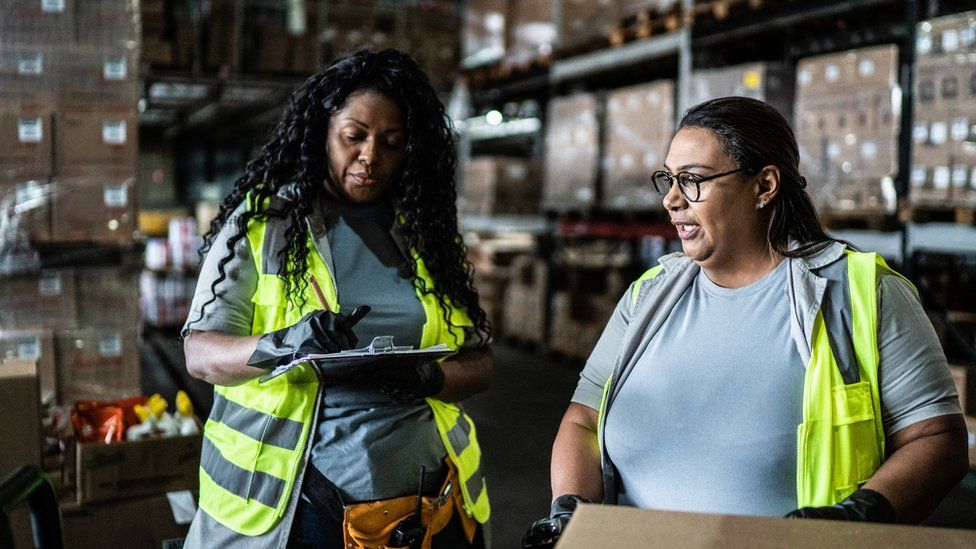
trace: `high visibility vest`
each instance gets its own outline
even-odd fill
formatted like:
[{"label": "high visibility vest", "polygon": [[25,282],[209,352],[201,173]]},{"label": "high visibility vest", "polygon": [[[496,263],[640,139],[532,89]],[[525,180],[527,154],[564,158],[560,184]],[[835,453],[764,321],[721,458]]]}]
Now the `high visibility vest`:
[{"label": "high visibility vest", "polygon": [[[233,387],[215,386],[215,403],[205,426],[200,471],[200,509],[228,528],[243,535],[262,535],[275,527],[288,511],[300,471],[306,464],[307,449],[315,422],[316,405],[320,397],[320,381],[313,367],[307,363],[265,383],[254,380]],[[481,452],[473,422],[458,405],[427,398],[445,449],[458,469],[465,511],[479,522],[486,523],[491,513],[481,466]],[[253,296],[254,314],[251,335],[268,333],[294,324],[306,314],[321,308],[311,290],[306,291],[305,304],[299,308],[287,300],[283,284],[275,269],[265,268],[266,235],[269,223],[253,219],[248,226],[247,238],[259,274],[257,288]],[[473,323],[462,308],[448,307],[452,325],[445,322],[442,309],[436,297],[417,292],[427,319],[422,331],[421,348],[443,343],[455,349],[464,341],[464,327]],[[309,237],[308,272],[316,277],[332,312],[340,312],[335,282]],[[415,252],[414,260],[417,276],[433,289],[433,281],[421,258]]]},{"label": "high visibility vest", "polygon": [[[857,364],[858,381],[846,383],[831,347],[822,311],[817,313],[810,345],[811,355],[805,374],[802,403],[802,421],[797,430],[796,498],[798,507],[833,505],[844,499],[870,478],[883,462],[885,454],[885,436],[882,420],[880,395],[878,383],[877,298],[876,278],[878,270],[899,276],[877,254],[845,251],[846,273],[850,296],[851,325],[850,332]],[[615,376],[611,376],[605,384],[598,414],[598,435],[601,453],[609,463],[604,443],[604,432],[608,402]],[[658,266],[644,273],[633,286],[631,295],[632,305],[636,305],[643,283],[660,275],[664,267]]]}]

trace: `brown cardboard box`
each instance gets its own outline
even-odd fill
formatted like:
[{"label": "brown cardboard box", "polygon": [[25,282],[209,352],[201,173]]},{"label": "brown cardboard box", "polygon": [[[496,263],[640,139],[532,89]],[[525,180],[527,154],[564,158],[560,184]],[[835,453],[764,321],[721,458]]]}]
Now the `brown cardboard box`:
[{"label": "brown cardboard box", "polygon": [[80,268],[76,270],[76,290],[78,302],[78,325],[84,327],[112,328],[125,329],[140,325],[138,271],[124,267],[111,267],[109,268]]},{"label": "brown cardboard box", "polygon": [[509,2],[505,0],[470,0],[467,4],[464,16],[462,35],[462,65],[468,67],[490,64],[501,59],[505,52],[507,15]]},{"label": "brown cardboard box", "polygon": [[107,171],[103,177],[67,177],[54,180],[54,196],[51,209],[52,223],[52,240],[58,242],[93,242],[105,244],[128,245],[135,239],[137,227],[135,181],[131,174],[123,173],[113,177]]},{"label": "brown cardboard box", "polygon": [[541,192],[541,182],[538,176],[539,171],[536,163],[527,159],[515,157],[476,157],[467,162],[463,169],[463,178],[462,191],[459,203],[460,209],[467,213],[481,214],[518,213],[524,214],[535,213],[538,209]]},{"label": "brown cardboard box", "polygon": [[602,546],[608,549],[638,547],[646,548],[693,549],[715,548],[740,549],[759,547],[774,549],[836,549],[852,547],[852,540],[865,549],[905,549],[923,547],[962,548],[976,545],[976,531],[898,525],[810,520],[793,520],[774,518],[657,511],[627,507],[583,504],[577,509],[559,543],[559,549],[589,549]]},{"label": "brown cardboard box", "polygon": [[30,179],[17,183],[8,183],[0,182],[0,209],[11,206],[15,207],[13,219],[15,225],[8,230],[23,230],[31,242],[47,242],[50,238],[50,186],[45,179],[37,180]]},{"label": "brown cardboard box", "polygon": [[970,367],[963,365],[948,365],[953,378],[963,413],[971,415],[976,415],[976,375],[974,375]]},{"label": "brown cardboard box", "polygon": [[63,108],[57,115],[57,144],[56,151],[57,173],[65,177],[95,173],[114,172],[135,173],[137,162],[137,146],[138,118],[135,111],[135,101],[112,104],[74,104]]},{"label": "brown cardboard box", "polygon": [[181,547],[196,507],[196,497],[193,493],[181,491],[144,497],[82,505],[71,502],[62,502],[62,528],[66,546],[78,549],[101,549],[107,547],[134,547],[172,549]]},{"label": "brown cardboard box", "polygon": [[59,331],[55,336],[58,375],[62,402],[69,404],[79,400],[108,400],[132,396],[140,394],[140,376],[137,325],[126,329],[103,329],[87,328]]},{"label": "brown cardboard box", "polygon": [[107,444],[97,443],[78,443],[76,462],[77,500],[79,504],[164,493],[181,490],[197,490],[202,435],[196,435]]},{"label": "brown cardboard box", "polygon": [[509,4],[509,16],[507,28],[507,39],[505,55],[506,60],[515,64],[530,62],[541,57],[547,57],[551,54],[557,31],[551,12],[553,8],[551,2],[532,1],[526,2],[515,1]]},{"label": "brown cardboard box", "polygon": [[546,297],[548,290],[549,268],[546,262],[528,255],[524,255],[513,259],[511,266],[511,279],[504,298],[505,333],[521,340],[541,345],[546,342]]},{"label": "brown cardboard box", "polygon": [[0,41],[11,43],[42,43],[69,46],[74,42],[74,26],[75,0],[4,0],[0,5]]},{"label": "brown cardboard box", "polygon": [[59,99],[61,106],[80,105],[125,105],[134,106],[138,99],[139,67],[138,51],[133,48],[104,46],[96,48],[78,48],[60,53],[57,72]]},{"label": "brown cardboard box", "polygon": [[101,0],[96,2],[83,0],[78,2],[75,18],[77,39],[80,45],[116,46],[128,43],[137,43],[139,39],[139,2],[135,0]]},{"label": "brown cardboard box", "polygon": [[657,170],[662,169],[674,128],[674,83],[670,79],[615,90],[607,96],[604,154],[601,162],[604,190],[601,203],[608,209],[627,210],[661,209],[661,201],[650,182],[650,174]]},{"label": "brown cardboard box", "polygon": [[42,400],[54,402],[57,395],[57,381],[53,333],[49,330],[39,329],[35,330],[0,330],[0,360],[23,360],[36,362]]},{"label": "brown cardboard box", "polygon": [[[48,44],[4,44],[0,39],[0,105],[15,104],[20,101],[28,101],[29,103],[53,105],[54,96],[51,91],[56,80],[56,70],[58,50]],[[0,107],[1,110],[10,107]]]},{"label": "brown cardboard box", "polygon": [[76,324],[76,310],[74,277],[72,270],[45,270],[39,275],[5,278],[0,281],[0,329],[9,330],[19,330],[35,328],[62,329],[74,328]]},{"label": "brown cardboard box", "polygon": [[43,179],[48,177],[52,170],[52,124],[53,108],[49,105],[37,103],[18,102],[17,104],[0,105],[0,182],[18,183],[33,179]]},{"label": "brown cardboard box", "polygon": [[[6,479],[12,472],[25,465],[42,465],[42,420],[40,399],[38,398],[39,386],[36,363],[32,360],[14,359],[4,359],[0,354],[0,401],[3,405],[5,419],[0,424],[0,440],[6,441],[0,454],[0,480]],[[33,542],[29,517],[25,509],[19,508],[9,515],[9,524],[11,528],[15,547],[33,547]]]},{"label": "brown cardboard box", "polygon": [[773,106],[789,120],[792,112],[793,88],[792,72],[785,65],[773,63],[750,63],[741,65],[716,69],[705,69],[696,71],[691,75],[689,105],[695,105],[711,99],[726,96],[742,96],[762,100]]},{"label": "brown cardboard box", "polygon": [[549,101],[545,145],[545,169],[543,195],[543,202],[546,207],[557,210],[587,208],[595,204],[597,199],[596,180],[597,175],[599,128],[596,95],[589,93],[579,93],[574,95],[555,98]]},{"label": "brown cardboard box", "polygon": [[620,17],[624,14],[618,2],[610,0],[564,0],[561,4],[561,15],[559,21],[559,30],[558,42],[560,50],[571,50],[586,47],[590,45],[607,45],[607,41],[615,29]]}]

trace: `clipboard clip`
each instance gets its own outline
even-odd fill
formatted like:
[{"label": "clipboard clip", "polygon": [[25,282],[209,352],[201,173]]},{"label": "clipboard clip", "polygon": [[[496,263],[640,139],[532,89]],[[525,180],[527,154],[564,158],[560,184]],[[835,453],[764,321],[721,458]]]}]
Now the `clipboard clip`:
[{"label": "clipboard clip", "polygon": [[368,348],[368,352],[371,354],[382,354],[393,353],[398,350],[394,344],[394,336],[378,336],[373,339]]}]

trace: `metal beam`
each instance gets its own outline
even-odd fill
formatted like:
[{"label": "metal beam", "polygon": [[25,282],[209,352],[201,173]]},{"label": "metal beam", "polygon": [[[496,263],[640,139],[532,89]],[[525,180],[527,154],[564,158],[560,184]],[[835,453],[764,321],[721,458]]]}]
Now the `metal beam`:
[{"label": "metal beam", "polygon": [[686,27],[654,38],[632,42],[613,49],[601,50],[591,53],[553,62],[550,73],[550,79],[554,83],[591,76],[612,70],[634,66],[652,60],[674,55],[678,52],[684,35],[689,32]]}]

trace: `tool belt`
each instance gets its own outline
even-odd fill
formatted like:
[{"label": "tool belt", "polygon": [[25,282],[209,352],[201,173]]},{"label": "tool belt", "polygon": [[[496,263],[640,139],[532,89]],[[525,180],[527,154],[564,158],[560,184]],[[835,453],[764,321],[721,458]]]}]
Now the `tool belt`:
[{"label": "tool belt", "polygon": [[[399,523],[417,512],[417,495],[410,495],[391,499],[344,505],[342,521],[345,547],[352,549],[391,549],[395,546],[388,545],[392,533]],[[427,528],[420,548],[430,549],[432,537],[444,529],[452,519],[456,512],[460,519],[465,535],[469,543],[473,542],[477,527],[475,519],[467,514],[463,507],[463,498],[460,487],[458,472],[451,460],[446,459],[449,472],[437,496],[421,498],[421,523]]]}]

